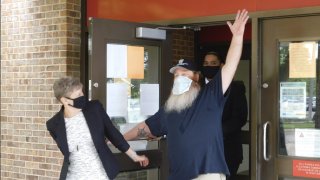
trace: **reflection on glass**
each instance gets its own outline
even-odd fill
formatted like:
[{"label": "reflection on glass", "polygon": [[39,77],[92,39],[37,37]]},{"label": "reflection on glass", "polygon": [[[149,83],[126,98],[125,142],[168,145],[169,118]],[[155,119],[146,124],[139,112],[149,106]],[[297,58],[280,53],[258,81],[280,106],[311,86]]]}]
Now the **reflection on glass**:
[{"label": "reflection on glass", "polygon": [[[114,124],[119,128],[120,132],[124,133],[133,127],[138,123],[143,121],[156,112],[159,107],[159,83],[158,78],[159,74],[158,70],[159,64],[159,47],[151,46],[137,46],[118,44],[107,44],[107,64],[106,81],[106,92],[107,96],[106,101],[106,106],[107,112]],[[136,150],[152,149],[157,147],[156,143],[147,143],[147,141],[131,141],[130,146]]]},{"label": "reflection on glass", "polygon": [[[106,106],[107,112],[113,122],[119,129],[121,133],[124,133],[135,126],[139,122],[143,121],[158,110],[159,106],[159,70],[159,47],[151,46],[137,46],[118,44],[106,44],[107,51],[106,84]],[[149,179],[158,180],[158,169],[150,169],[146,170],[129,172],[122,172],[117,176],[116,180],[127,179],[133,179],[145,180]],[[129,141],[130,147],[137,151],[143,150],[158,149],[158,145],[157,141],[138,140],[136,141]],[[120,152],[113,146],[109,146],[113,153]]]},{"label": "reflection on glass", "polygon": [[156,169],[149,169],[148,171],[144,170],[133,172],[123,172],[119,173],[115,179],[116,180],[154,180],[158,179],[158,170]]},{"label": "reflection on glass", "polygon": [[[158,98],[154,98],[153,104],[159,105],[158,74],[158,59],[159,54],[158,47],[146,46],[130,46],[114,44],[108,44],[107,47],[107,58],[107,66],[112,66],[112,69],[108,68],[107,75],[107,109],[109,115],[118,125],[126,123],[137,123],[142,121],[149,117],[142,113],[147,109],[141,109],[141,99],[142,93],[152,91],[154,93],[143,95],[158,97]],[[147,115],[153,115],[156,111],[154,110]],[[118,46],[122,48],[113,48]],[[141,91],[142,86],[144,91],[142,92]],[[121,64],[118,64],[120,59]],[[113,107],[118,106],[120,107]]]},{"label": "reflection on glass", "polygon": [[279,42],[279,93],[279,105],[280,109],[279,114],[279,144],[278,149],[280,155],[298,156],[305,157],[320,157],[320,124],[319,107],[317,110],[317,100],[319,97],[319,72],[319,41],[301,41],[299,42]]}]

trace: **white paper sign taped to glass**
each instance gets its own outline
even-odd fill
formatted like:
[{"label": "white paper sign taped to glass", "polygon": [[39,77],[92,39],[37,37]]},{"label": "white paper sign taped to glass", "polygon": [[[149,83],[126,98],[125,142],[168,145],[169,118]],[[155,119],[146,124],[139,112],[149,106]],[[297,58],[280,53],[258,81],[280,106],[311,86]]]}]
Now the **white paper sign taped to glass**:
[{"label": "white paper sign taped to glass", "polygon": [[302,119],[306,118],[306,82],[281,82],[280,85],[280,117],[283,118]]}]

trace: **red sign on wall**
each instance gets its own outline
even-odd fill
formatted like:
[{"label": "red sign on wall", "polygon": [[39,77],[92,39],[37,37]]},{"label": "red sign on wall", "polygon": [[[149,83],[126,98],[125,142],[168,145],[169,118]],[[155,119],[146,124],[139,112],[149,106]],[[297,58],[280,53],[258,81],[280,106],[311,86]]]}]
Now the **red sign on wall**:
[{"label": "red sign on wall", "polygon": [[297,160],[293,160],[293,176],[304,177],[312,178],[316,178],[319,179],[320,177],[320,161],[315,161]]}]

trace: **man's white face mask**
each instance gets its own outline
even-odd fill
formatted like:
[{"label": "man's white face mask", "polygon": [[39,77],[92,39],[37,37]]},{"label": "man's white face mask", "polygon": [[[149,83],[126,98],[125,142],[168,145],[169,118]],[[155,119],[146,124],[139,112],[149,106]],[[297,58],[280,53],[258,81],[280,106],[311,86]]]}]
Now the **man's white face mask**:
[{"label": "man's white face mask", "polygon": [[184,93],[188,91],[189,90],[192,83],[192,80],[190,78],[183,76],[177,76],[174,81],[173,89],[172,90],[172,94],[177,95],[183,94]]}]

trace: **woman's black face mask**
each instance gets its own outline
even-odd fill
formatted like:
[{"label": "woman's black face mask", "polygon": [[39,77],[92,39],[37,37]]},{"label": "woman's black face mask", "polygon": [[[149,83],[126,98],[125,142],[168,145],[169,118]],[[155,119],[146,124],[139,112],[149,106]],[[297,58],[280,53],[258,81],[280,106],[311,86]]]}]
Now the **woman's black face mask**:
[{"label": "woman's black face mask", "polygon": [[213,79],[213,77],[217,74],[220,69],[220,66],[203,66],[202,71],[202,72],[204,76],[205,77],[209,79]]},{"label": "woman's black face mask", "polygon": [[79,109],[82,109],[86,106],[87,100],[85,96],[80,96],[80,97],[73,99],[66,97],[68,99],[73,100],[73,105],[68,104],[71,106]]}]

